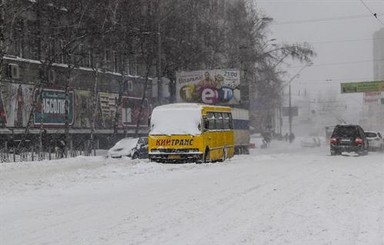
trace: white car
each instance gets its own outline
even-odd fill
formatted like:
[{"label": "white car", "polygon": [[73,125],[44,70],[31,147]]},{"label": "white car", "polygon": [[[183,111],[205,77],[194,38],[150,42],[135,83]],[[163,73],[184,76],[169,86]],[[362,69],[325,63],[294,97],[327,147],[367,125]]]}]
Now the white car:
[{"label": "white car", "polygon": [[369,146],[369,150],[374,151],[383,151],[384,149],[384,140],[381,135],[380,132],[372,131],[365,131],[366,138],[368,139]]},{"label": "white car", "polygon": [[320,147],[321,145],[321,141],[319,137],[313,136],[308,136],[310,137],[305,137],[300,141],[300,145],[303,147]]},{"label": "white car", "polygon": [[140,158],[140,159],[144,158],[148,158],[148,141],[147,137],[141,137],[139,138],[124,138],[117,142],[113,147],[108,150],[108,157],[114,158],[129,157],[133,159]]}]

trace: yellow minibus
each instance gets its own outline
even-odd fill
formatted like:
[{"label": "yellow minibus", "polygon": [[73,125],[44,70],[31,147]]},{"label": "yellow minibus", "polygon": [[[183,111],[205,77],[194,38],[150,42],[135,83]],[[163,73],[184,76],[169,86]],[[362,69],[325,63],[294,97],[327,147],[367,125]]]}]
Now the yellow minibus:
[{"label": "yellow minibus", "polygon": [[195,162],[199,163],[204,162],[224,161],[225,159],[232,158],[234,154],[234,136],[231,107],[223,106],[216,106],[193,103],[176,103],[172,104],[162,105],[154,108],[150,120],[150,130],[148,138],[148,146],[149,160],[157,162]]}]

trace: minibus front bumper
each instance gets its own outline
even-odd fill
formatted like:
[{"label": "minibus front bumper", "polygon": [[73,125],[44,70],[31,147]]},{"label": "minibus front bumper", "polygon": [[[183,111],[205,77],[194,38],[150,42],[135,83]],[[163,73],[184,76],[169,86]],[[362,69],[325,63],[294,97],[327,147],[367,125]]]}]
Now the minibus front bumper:
[{"label": "minibus front bumper", "polygon": [[149,154],[149,158],[151,161],[160,162],[189,162],[198,161],[202,159],[203,153],[195,150],[184,151],[186,150],[181,151],[177,151],[157,150],[152,150]]}]

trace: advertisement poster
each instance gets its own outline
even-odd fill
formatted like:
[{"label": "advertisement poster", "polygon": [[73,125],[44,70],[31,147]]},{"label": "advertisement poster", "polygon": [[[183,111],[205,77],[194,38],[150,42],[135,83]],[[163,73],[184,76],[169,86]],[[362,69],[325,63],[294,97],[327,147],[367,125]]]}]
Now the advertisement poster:
[{"label": "advertisement poster", "polygon": [[[34,86],[30,85],[7,83],[0,83],[0,127],[26,127],[32,107],[33,99],[37,95],[34,91]],[[65,126],[65,91],[58,89],[43,89],[41,96],[37,103],[33,122],[35,126],[39,126],[42,122],[44,126]],[[85,90],[69,91],[69,101],[68,124],[76,128],[90,128],[94,111],[93,107],[94,100],[92,92]],[[142,104],[142,97],[134,97],[122,96],[119,112],[118,124],[118,128],[129,127],[136,127],[138,121],[140,118],[140,126],[147,126],[150,113],[149,102],[145,99]],[[95,120],[96,128],[101,128],[112,129],[114,124],[116,113],[118,94],[113,93],[99,92],[97,98],[97,111]]]},{"label": "advertisement poster", "polygon": [[99,97],[98,96],[99,103],[99,107],[101,114],[102,124],[100,125],[104,128],[112,128],[113,126],[114,119],[116,114],[116,106],[118,98],[118,94],[114,94],[105,92],[100,92],[98,93]]},{"label": "advertisement poster", "polygon": [[[39,126],[42,122],[45,125],[51,125],[60,126],[65,125],[65,90],[43,89],[41,96],[41,100],[39,100],[34,114],[34,124]],[[69,125],[72,125],[74,121],[74,95],[73,91],[70,91],[68,100],[69,104],[68,113],[68,121]],[[33,96],[37,96],[36,92]]]},{"label": "advertisement poster", "polygon": [[26,126],[28,121],[31,110],[32,105],[33,93],[33,86],[29,85],[20,84],[12,83],[0,83],[0,126],[5,127],[22,127]]},{"label": "advertisement poster", "polygon": [[[121,102],[119,114],[118,128],[129,127],[135,127],[140,117],[140,126],[147,126],[149,114],[150,113],[147,100],[144,100],[142,110],[140,116],[141,100],[143,100],[139,97],[135,97],[121,96]],[[115,119],[118,100],[118,94],[111,93],[99,92],[99,111],[101,115],[99,118],[101,118],[102,124],[97,126],[105,128],[112,128]]]},{"label": "advertisement poster", "polygon": [[121,117],[121,121],[122,125],[127,126],[136,126],[139,119],[140,121],[139,125],[142,126],[148,126],[148,120],[150,112],[150,107],[149,109],[148,101],[145,99],[142,106],[142,98],[136,97],[131,97],[123,96],[122,99]]},{"label": "advertisement poster", "polygon": [[75,110],[75,121],[74,126],[80,128],[90,128],[93,114],[92,107],[92,96],[90,91],[82,90],[76,90],[75,93],[75,100],[76,102],[74,106]]},{"label": "advertisement poster", "polygon": [[240,74],[239,70],[199,70],[201,71],[182,72],[176,73],[176,94],[178,102],[195,102],[209,104],[216,104],[220,105],[231,104],[240,104]]},{"label": "advertisement poster", "polygon": [[379,104],[382,97],[382,93],[380,92],[367,92],[363,94],[363,98],[364,104]]}]

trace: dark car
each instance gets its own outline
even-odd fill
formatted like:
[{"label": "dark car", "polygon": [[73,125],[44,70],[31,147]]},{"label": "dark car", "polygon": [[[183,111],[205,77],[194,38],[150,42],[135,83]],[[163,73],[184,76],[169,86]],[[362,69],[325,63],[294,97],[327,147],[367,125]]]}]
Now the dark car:
[{"label": "dark car", "polygon": [[364,155],[368,154],[368,148],[369,144],[363,129],[358,125],[337,125],[334,129],[330,139],[330,151],[331,155],[339,155],[343,152],[354,152],[360,155]]}]

